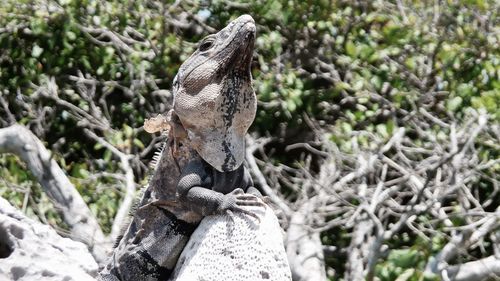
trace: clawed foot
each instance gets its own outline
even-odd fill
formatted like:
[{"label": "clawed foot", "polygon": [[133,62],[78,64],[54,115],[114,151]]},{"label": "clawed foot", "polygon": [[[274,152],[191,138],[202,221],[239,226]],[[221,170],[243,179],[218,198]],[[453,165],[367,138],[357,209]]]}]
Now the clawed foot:
[{"label": "clawed foot", "polygon": [[266,207],[266,204],[260,199],[254,195],[250,194],[245,194],[242,189],[236,189],[229,194],[224,195],[224,200],[220,206],[218,211],[221,213],[228,211],[235,212],[240,212],[246,214],[255,218],[260,222],[260,217],[256,213],[245,208],[245,207],[252,206],[264,208]]}]

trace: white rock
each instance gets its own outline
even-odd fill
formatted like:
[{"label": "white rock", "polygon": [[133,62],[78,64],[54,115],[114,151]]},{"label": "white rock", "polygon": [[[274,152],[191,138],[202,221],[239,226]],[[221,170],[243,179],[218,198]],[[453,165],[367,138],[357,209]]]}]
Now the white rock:
[{"label": "white rock", "polygon": [[75,280],[93,280],[97,274],[98,266],[84,244],[60,236],[50,227],[25,217],[22,213],[9,204],[5,199],[0,198],[0,280],[17,280],[22,281],[45,280],[62,280],[66,281]]},{"label": "white rock", "polygon": [[[196,280],[211,281],[230,281],[263,280],[288,281],[292,279],[283,243],[283,234],[276,217],[270,208],[266,207],[265,212],[260,208],[260,221],[250,216],[240,213],[206,217],[191,237],[180,257],[171,280],[180,281],[192,281]],[[258,213],[255,207],[251,207],[254,212]]]}]

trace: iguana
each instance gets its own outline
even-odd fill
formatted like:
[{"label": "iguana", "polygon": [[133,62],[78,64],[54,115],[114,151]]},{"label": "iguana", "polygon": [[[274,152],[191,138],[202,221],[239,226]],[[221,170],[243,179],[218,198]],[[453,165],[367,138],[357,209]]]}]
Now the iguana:
[{"label": "iguana", "polygon": [[245,149],[244,137],[255,116],[256,110],[256,97],[251,85],[251,74],[250,69],[256,30],[254,20],[249,15],[244,15],[229,23],[224,29],[203,39],[196,50],[181,66],[173,82],[174,109],[165,116],[146,123],[144,128],[151,130],[168,128],[168,137],[148,187],[144,193],[132,221],[115,249],[109,262],[100,274],[100,280],[168,280],[180,254],[194,230],[204,216],[224,213],[228,211],[245,213],[249,215],[257,216],[243,206],[262,206],[263,202],[251,194],[259,194],[243,164]]}]

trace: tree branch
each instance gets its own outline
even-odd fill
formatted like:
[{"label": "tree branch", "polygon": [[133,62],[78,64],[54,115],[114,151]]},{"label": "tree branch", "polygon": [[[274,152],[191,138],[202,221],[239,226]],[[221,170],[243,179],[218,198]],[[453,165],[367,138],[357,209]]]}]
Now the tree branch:
[{"label": "tree branch", "polygon": [[111,231],[110,236],[113,241],[118,237],[123,226],[126,218],[132,206],[136,191],[135,187],[134,174],[129,162],[133,156],[129,154],[126,154],[120,151],[115,147],[88,129],[84,129],[84,132],[90,137],[108,149],[120,159],[121,167],[125,174],[125,194],[122,203],[121,203],[114,220]]},{"label": "tree branch", "polygon": [[47,194],[53,201],[62,214],[64,221],[68,224],[71,233],[71,237],[88,245],[92,253],[98,262],[103,262],[107,255],[106,251],[110,246],[101,229],[96,219],[74,186],[52,157],[51,153],[47,150],[39,139],[32,132],[20,125],[16,124],[9,127],[0,129],[0,153],[12,153],[18,156],[27,164],[28,168],[37,179]]}]

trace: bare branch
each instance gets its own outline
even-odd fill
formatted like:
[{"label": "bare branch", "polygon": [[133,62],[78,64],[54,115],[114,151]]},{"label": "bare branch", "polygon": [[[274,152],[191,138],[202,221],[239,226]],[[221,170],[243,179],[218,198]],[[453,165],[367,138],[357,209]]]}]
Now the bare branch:
[{"label": "bare branch", "polygon": [[277,195],[273,190],[268,184],[264,176],[260,170],[256,162],[253,154],[260,144],[257,144],[254,139],[249,136],[248,135],[246,139],[247,143],[246,154],[246,159],[249,166],[250,170],[257,180],[261,187],[265,195],[269,197],[273,203],[277,205],[287,216],[290,216],[292,212],[286,203],[280,198]]},{"label": "bare branch", "polygon": [[500,259],[494,256],[490,256],[476,261],[468,262],[463,264],[451,266],[448,269],[448,278],[455,281],[469,281],[486,280],[490,279],[492,280],[496,280],[500,279]]},{"label": "bare branch", "polygon": [[132,155],[124,153],[120,151],[115,147],[88,129],[84,129],[84,131],[88,136],[108,149],[115,155],[120,158],[121,167],[125,174],[125,194],[122,203],[121,203],[114,220],[113,223],[110,235],[111,239],[114,240],[118,237],[127,217],[130,210],[132,206],[136,190],[135,186],[134,175],[133,171],[130,165],[130,161],[133,157]]},{"label": "bare branch", "polygon": [[100,262],[104,261],[109,244],[102,231],[96,219],[74,186],[69,180],[62,169],[59,167],[49,151],[45,148],[39,139],[23,126],[17,124],[6,128],[0,129],[0,153],[13,153],[20,157],[27,165],[29,169],[37,179],[47,194],[54,202],[56,206],[61,212],[65,222],[69,225],[72,237],[77,240],[83,242],[88,245],[96,259]]}]

